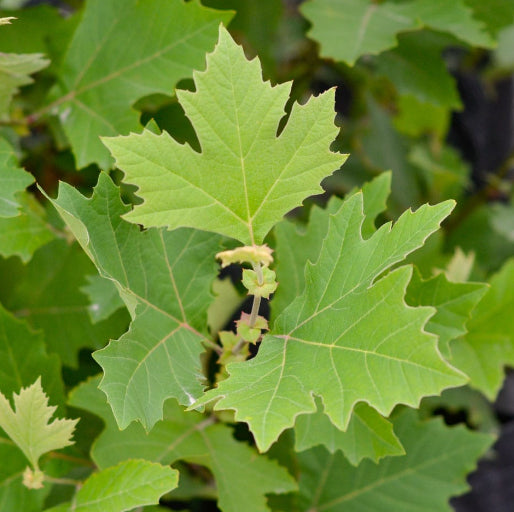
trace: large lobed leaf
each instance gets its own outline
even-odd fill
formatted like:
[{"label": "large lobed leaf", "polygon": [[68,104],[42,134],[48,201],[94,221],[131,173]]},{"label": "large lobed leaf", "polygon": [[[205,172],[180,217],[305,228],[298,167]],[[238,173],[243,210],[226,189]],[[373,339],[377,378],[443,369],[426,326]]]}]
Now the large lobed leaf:
[{"label": "large lobed leaf", "polygon": [[181,0],[92,0],[87,2],[83,16],[71,42],[59,74],[59,84],[52,93],[65,132],[71,144],[79,168],[94,162],[105,168],[111,167],[112,161],[98,136],[113,136],[139,129],[138,115],[131,107],[139,99],[150,94],[161,93],[171,95],[177,82],[190,76],[193,69],[203,65],[205,53],[213,48],[219,23],[230,21],[232,13],[203,8],[198,0],[187,3]]},{"label": "large lobed leaf", "polygon": [[172,464],[179,460],[201,465],[210,469],[215,479],[218,495],[218,507],[225,512],[268,512],[265,494],[290,492],[296,489],[296,483],[286,470],[265,456],[257,454],[255,449],[235,439],[228,425],[216,424],[213,419],[194,412],[186,412],[171,401],[166,403],[164,418],[147,434],[139,424],[133,424],[121,432],[103,395],[97,388],[99,379],[95,378],[77,387],[70,395],[70,405],[87,410],[102,418],[105,423],[105,430],[95,442],[92,451],[92,458],[100,468],[108,467],[129,458],[142,458],[163,464]]},{"label": "large lobed leaf", "polygon": [[276,137],[292,83],[273,86],[262,80],[260,63],[256,60],[248,61],[241,48],[235,44],[226,30],[220,26],[219,42],[214,52],[207,57],[207,71],[194,73],[196,92],[176,91],[179,101],[195,128],[201,147],[201,153],[197,153],[188,145],[181,145],[165,132],[158,136],[147,130],[141,135],[103,139],[116,159],[117,166],[125,172],[125,180],[138,186],[144,202],[126,216],[129,221],[149,226],[166,226],[171,229],[184,226],[221,233],[247,244],[260,244],[268,232],[288,211],[301,204],[307,196],[321,193],[320,181],[344,162],[344,156],[330,152],[328,148],[339,132],[334,123],[334,90],[313,98],[304,105],[294,104],[286,126]]},{"label": "large lobed leaf", "polygon": [[220,398],[215,409],[235,409],[236,419],[248,422],[261,450],[268,448],[285,428],[292,426],[296,415],[315,411],[313,394],[322,397],[325,412],[336,427],[345,430],[356,402],[367,402],[382,414],[388,415],[397,403],[417,405],[421,397],[438,393],[446,387],[459,386],[466,382],[466,377],[443,360],[436,346],[436,337],[423,330],[434,309],[425,307],[411,308],[404,303],[405,292],[412,273],[410,267],[399,268],[380,278],[382,274],[421,245],[453,208],[453,200],[434,206],[424,205],[415,212],[405,212],[393,226],[387,222],[366,241],[362,237],[361,231],[364,220],[362,193],[357,193],[346,200],[330,219],[328,231],[316,263],[307,263],[305,274],[306,288],[277,318],[269,334],[265,336],[256,357],[246,362],[227,365],[230,376],[198,401],[197,406]]},{"label": "large lobed leaf", "polygon": [[450,512],[449,498],[467,491],[466,476],[493,441],[491,436],[468,431],[463,426],[448,428],[438,419],[423,423],[417,421],[414,411],[404,411],[394,422],[395,429],[406,450],[406,455],[386,458],[377,465],[365,460],[358,468],[350,466],[339,453],[332,455],[322,448],[314,449],[299,455],[300,477],[300,490],[297,500],[298,508],[293,510],[324,512],[341,512],[382,511],[411,512],[415,510],[421,512]]},{"label": "large lobed leaf", "polygon": [[105,374],[101,387],[107,395],[120,427],[125,428],[132,420],[139,419],[149,430],[162,416],[162,404],[166,398],[175,397],[180,403],[190,405],[202,393],[200,355],[203,351],[202,342],[210,343],[206,336],[207,309],[212,299],[209,289],[217,271],[214,255],[220,248],[220,236],[184,228],[171,232],[155,229],[144,231],[120,218],[131,208],[122,203],[119,190],[106,174],[101,174],[93,195],[89,200],[67,184],[60,184],[58,199],[52,201],[97,268],[101,276],[114,282],[133,318],[129,331],[117,341],[113,341],[105,348],[95,353],[94,357],[104,369]]}]

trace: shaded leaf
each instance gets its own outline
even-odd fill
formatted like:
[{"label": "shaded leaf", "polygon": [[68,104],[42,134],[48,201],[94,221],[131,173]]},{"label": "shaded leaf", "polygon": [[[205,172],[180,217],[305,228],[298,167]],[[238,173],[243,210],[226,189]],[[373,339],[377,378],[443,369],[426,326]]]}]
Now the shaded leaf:
[{"label": "shaded leaf", "polygon": [[95,161],[104,169],[113,165],[108,153],[99,140],[99,136],[112,136],[140,129],[138,114],[130,107],[141,97],[154,93],[172,94],[174,87],[179,80],[191,76],[191,70],[203,65],[205,52],[213,48],[219,23],[229,21],[231,14],[203,8],[197,0],[188,3],[177,0],[150,0],[143,2],[135,0],[94,0],[87,3],[80,23],[74,35],[62,64],[59,83],[54,90],[51,99],[57,102],[59,117],[73,150],[79,169]]},{"label": "shaded leaf", "polygon": [[97,274],[87,276],[87,284],[82,287],[81,291],[88,296],[89,300],[88,312],[93,322],[95,323],[108,318],[119,309],[124,307],[125,304],[120,296],[117,288],[113,281],[103,278]]},{"label": "shaded leaf", "polygon": [[150,433],[146,434],[140,424],[133,424],[120,432],[110,409],[101,393],[97,390],[98,379],[93,379],[73,390],[70,399],[70,405],[88,410],[101,417],[106,425],[106,429],[96,441],[91,456],[101,468],[111,465],[130,457],[140,457],[164,464],[170,464],[180,460],[205,466],[211,470],[216,482],[218,493],[218,506],[225,512],[263,512],[269,510],[266,504],[265,494],[290,492],[296,488],[295,482],[286,470],[264,456],[259,454],[246,443],[235,440],[229,427],[197,413],[187,413],[170,401],[166,402],[164,420],[157,423]]}]

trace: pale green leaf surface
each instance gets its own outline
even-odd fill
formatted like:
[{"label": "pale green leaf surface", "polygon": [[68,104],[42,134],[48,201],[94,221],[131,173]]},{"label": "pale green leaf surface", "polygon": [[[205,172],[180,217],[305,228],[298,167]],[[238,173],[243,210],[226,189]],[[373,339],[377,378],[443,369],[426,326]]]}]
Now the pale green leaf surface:
[{"label": "pale green leaf surface", "polygon": [[237,46],[224,28],[220,26],[220,39],[213,53],[208,55],[206,72],[194,72],[196,92],[176,91],[179,101],[195,128],[202,150],[200,154],[187,145],[181,145],[165,132],[158,136],[148,131],[140,135],[103,139],[116,159],[117,166],[125,172],[125,180],[140,187],[137,194],[145,200],[126,216],[129,221],[147,226],[166,226],[170,229],[185,226],[219,233],[236,239],[245,244],[260,244],[268,232],[288,211],[301,204],[307,196],[321,193],[320,181],[343,164],[345,156],[330,152],[329,147],[339,131],[334,124],[334,90],[310,99],[305,105],[294,104],[286,126],[277,138],[277,131],[290,91],[291,83],[273,86],[262,80],[259,60],[248,61],[241,47]]},{"label": "pale green leaf surface", "polygon": [[[298,225],[285,219],[275,226],[274,232],[276,241],[276,272],[279,285],[271,303],[273,317],[275,317],[299,295],[303,292],[305,284],[305,265],[307,261],[315,262],[319,255],[320,250],[328,229],[329,219],[329,214],[337,212],[341,205],[341,200],[333,197],[326,206],[325,211],[314,205],[311,211],[309,224],[303,229],[299,229]],[[362,189],[363,199],[363,208],[365,217],[362,227],[362,234],[366,238],[375,232],[375,218],[386,209],[386,202],[390,192],[391,172],[384,172],[370,182],[365,184]]]},{"label": "pale green leaf surface", "polygon": [[166,402],[164,420],[159,422],[147,435],[141,425],[135,424],[120,432],[111,411],[102,394],[97,388],[99,379],[97,378],[82,384],[71,393],[69,405],[88,410],[101,417],[105,421],[106,429],[95,442],[92,452],[93,459],[100,468],[115,464],[127,458],[143,458],[163,464],[171,464],[179,460],[202,465],[210,469],[215,479],[218,492],[218,507],[225,512],[263,512],[268,510],[265,494],[290,492],[296,489],[295,482],[285,469],[265,456],[259,454],[247,444],[234,439],[230,428],[222,424],[216,424],[209,418],[194,412],[187,412],[170,401]]},{"label": "pale green leaf surface", "polygon": [[318,407],[318,411],[313,414],[297,416],[295,427],[295,451],[304,451],[315,446],[322,445],[332,453],[340,450],[351,464],[357,466],[363,459],[367,458],[376,462],[385,456],[404,455],[404,449],[394,432],[391,423],[365,403],[359,403],[355,407],[346,431],[342,431],[336,428],[327,416]]},{"label": "pale green leaf surface", "polygon": [[48,65],[49,61],[43,58],[43,54],[26,54],[0,53],[0,119],[5,117],[8,112],[10,103],[14,95],[18,93],[21,86],[27,85],[34,82],[30,75],[40,70]]},{"label": "pale green leaf surface", "polygon": [[64,403],[64,393],[59,359],[54,355],[47,355],[42,333],[30,330],[27,324],[15,318],[0,305],[0,359],[3,363],[0,367],[0,389],[5,395],[9,396],[23,387],[32,384],[38,376],[41,376],[44,388],[51,398],[52,402],[60,404]]},{"label": "pale green leaf surface", "polygon": [[14,411],[6,397],[0,392],[0,426],[24,453],[34,469],[38,469],[38,462],[41,455],[50,451],[59,449],[73,444],[71,438],[78,420],[58,419],[50,420],[55,411],[56,407],[48,405],[48,398],[41,386],[40,377],[30,387],[22,388],[19,394],[14,393]]},{"label": "pale green leaf surface", "polygon": [[172,94],[174,87],[179,80],[190,77],[192,69],[203,65],[206,52],[214,46],[219,23],[230,21],[232,14],[203,8],[197,0],[187,3],[180,0],[149,0],[142,2],[135,0],[95,0],[87,2],[83,16],[71,42],[61,68],[59,84],[52,93],[52,99],[57,101],[59,117],[73,150],[79,169],[94,161],[104,168],[111,168],[112,160],[98,136],[112,136],[140,129],[138,114],[130,107],[141,97],[156,93]]},{"label": "pale green leaf surface", "polygon": [[481,0],[465,0],[466,4],[473,9],[474,17],[484,23],[492,36],[496,36],[500,30],[514,22],[514,0],[488,0],[486,3]]},{"label": "pale green leaf surface", "polygon": [[40,203],[30,194],[25,192],[22,192],[17,195],[17,201],[21,207],[17,216],[5,218],[0,217],[0,255],[7,257],[15,255],[19,257],[25,263],[29,261],[36,250],[56,237],[46,219],[46,214]]},{"label": "pale green leaf surface", "polygon": [[490,400],[494,400],[502,384],[504,377],[504,366],[514,366],[514,323],[512,319],[512,313],[514,306],[514,260],[510,259],[489,281],[490,287],[487,293],[475,309],[471,319],[467,325],[468,333],[460,339],[451,343],[452,363],[467,374],[470,378],[470,385],[484,393]]},{"label": "pale green leaf surface", "polygon": [[174,489],[178,482],[178,471],[162,465],[142,460],[126,460],[113,467],[110,467],[90,476],[76,494],[71,504],[53,508],[51,512],[126,512],[145,505],[156,504],[162,495]]},{"label": "pale green leaf surface", "polygon": [[107,395],[120,427],[125,428],[132,420],[139,419],[149,430],[162,416],[163,401],[170,397],[177,398],[180,403],[189,405],[202,393],[200,355],[203,351],[202,342],[208,340],[206,336],[207,309],[212,299],[210,289],[217,272],[217,266],[214,256],[221,248],[221,237],[209,233],[187,229],[172,231],[153,229],[144,231],[120,218],[131,208],[121,202],[119,190],[107,175],[102,172],[92,198],[88,199],[66,183],[60,185],[58,198],[52,201],[97,268],[101,276],[114,282],[130,310],[135,315],[127,333],[93,355],[106,372],[101,387]]},{"label": "pale green leaf surface", "polygon": [[296,415],[315,411],[313,394],[322,397],[325,412],[336,426],[345,430],[356,402],[367,402],[386,417],[397,403],[417,405],[422,396],[440,393],[444,388],[458,386],[466,382],[466,377],[442,359],[436,347],[436,337],[424,331],[424,326],[435,311],[431,308],[408,308],[404,301],[405,291],[411,276],[411,267],[402,267],[378,279],[384,272],[422,244],[452,210],[454,203],[450,201],[434,206],[424,205],[415,212],[407,212],[392,226],[386,223],[367,240],[362,239],[361,228],[364,219],[362,194],[358,193],[346,200],[336,214],[330,217],[328,233],[316,264],[306,263],[306,290],[288,306],[276,320],[269,334],[264,337],[256,357],[243,363],[228,364],[227,369],[230,376],[198,400],[196,406],[221,398],[215,405],[215,409],[234,409],[238,420],[248,422],[261,451],[267,449],[284,429],[293,426]]},{"label": "pale green leaf surface", "polygon": [[95,323],[108,318],[119,309],[124,307],[125,305],[113,281],[104,278],[97,274],[87,276],[87,284],[82,287],[81,291],[88,296],[89,302],[88,311],[92,321]]},{"label": "pale green leaf surface", "polygon": [[89,315],[89,300],[79,289],[85,284],[86,277],[94,272],[95,268],[77,244],[68,244],[64,239],[56,239],[37,251],[29,264],[24,266],[17,260],[0,261],[0,275],[16,276],[11,285],[0,291],[0,297],[6,307],[20,317],[27,320],[32,327],[43,330],[48,351],[59,355],[64,365],[77,366],[79,349],[86,347],[96,349],[105,346],[109,339],[118,337],[126,330],[129,320],[126,311],[120,311],[106,320],[93,324]]},{"label": "pale green leaf surface", "polygon": [[34,182],[34,178],[28,173],[18,166],[13,147],[4,139],[0,137],[0,217],[13,217],[18,215],[21,206],[16,197],[18,193],[24,191],[27,186]]},{"label": "pale green leaf surface", "polygon": [[490,436],[469,431],[462,427],[446,427],[440,419],[420,423],[412,411],[406,411],[395,420],[394,428],[406,450],[406,455],[386,458],[377,465],[367,460],[354,468],[337,452],[331,456],[323,447],[299,454],[300,464],[300,492],[298,498],[299,509],[320,512],[360,512],[364,511],[425,512],[449,512],[453,510],[449,503],[449,498],[463,493],[469,488],[465,477],[475,466],[478,459],[489,447],[494,439]]},{"label": "pale green leaf surface", "polygon": [[341,60],[352,66],[361,55],[376,54],[397,46],[397,33],[419,29],[425,26],[444,32],[450,33],[460,39],[473,45],[491,47],[494,42],[481,22],[473,18],[473,13],[462,0],[413,0],[402,2],[388,1],[377,3],[372,0],[311,0],[302,5],[301,11],[313,25],[308,35],[320,43],[322,56]]},{"label": "pale green leaf surface", "polygon": [[450,359],[450,341],[463,335],[467,332],[466,325],[474,308],[488,291],[487,285],[482,283],[454,283],[448,280],[443,273],[426,280],[422,279],[419,272],[415,271],[407,289],[406,302],[411,306],[431,306],[436,308],[436,312],[426,325],[426,330],[439,336],[438,346],[441,352],[446,358]]}]

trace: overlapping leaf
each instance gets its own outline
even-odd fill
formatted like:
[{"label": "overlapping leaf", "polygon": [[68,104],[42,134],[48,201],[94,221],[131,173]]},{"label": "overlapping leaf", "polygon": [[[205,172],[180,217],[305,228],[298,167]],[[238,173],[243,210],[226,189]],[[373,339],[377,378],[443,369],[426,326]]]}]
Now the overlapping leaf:
[{"label": "overlapping leaf", "polygon": [[367,54],[377,54],[397,45],[397,33],[418,29],[425,26],[441,31],[450,33],[463,41],[479,46],[491,47],[494,42],[482,23],[474,18],[472,10],[461,0],[448,1],[444,0],[412,0],[404,2],[388,1],[377,3],[372,0],[311,0],[302,6],[302,13],[313,23],[309,35],[321,44],[321,52],[323,56],[341,60],[353,65],[360,56]]},{"label": "overlapping leaf", "polygon": [[336,428],[330,420],[318,407],[317,413],[297,416],[295,427],[295,451],[303,451],[316,446],[322,445],[332,453],[340,450],[352,465],[358,465],[363,459],[367,458],[377,462],[383,457],[403,455],[405,452],[400,442],[394,432],[392,424],[367,404],[359,403],[354,410],[347,428],[344,432]]},{"label": "overlapping leaf", "polygon": [[450,350],[449,345],[450,341],[463,335],[467,332],[465,326],[471,315],[472,311],[487,291],[487,285],[480,283],[451,283],[443,273],[424,281],[416,270],[407,290],[406,301],[410,306],[434,306],[437,311],[427,324],[426,329],[439,336],[439,348],[445,357],[450,358]]},{"label": "overlapping leaf", "polygon": [[120,336],[126,329],[129,320],[126,312],[120,311],[106,320],[93,324],[90,319],[88,298],[80,291],[87,275],[94,273],[95,269],[78,244],[70,244],[62,239],[56,239],[37,251],[28,265],[22,265],[18,259],[0,260],[0,272],[6,285],[0,292],[0,297],[6,307],[20,317],[27,320],[32,327],[43,330],[48,351],[59,355],[64,365],[77,366],[79,349],[87,347],[94,349],[103,348],[111,338]]},{"label": "overlapping leaf", "polygon": [[94,474],[86,480],[75,495],[72,503],[52,508],[50,512],[126,512],[142,506],[158,503],[160,496],[176,488],[178,481],[178,472],[168,467],[142,460],[128,460]]},{"label": "overlapping leaf", "polygon": [[297,206],[308,196],[321,193],[320,181],[343,163],[345,156],[332,153],[328,149],[338,130],[334,123],[334,90],[313,98],[304,105],[295,104],[285,127],[277,138],[277,132],[289,94],[291,83],[281,84],[274,87],[262,81],[260,65],[257,60],[247,61],[241,48],[235,44],[226,30],[221,26],[219,42],[214,52],[208,56],[206,72],[194,72],[196,92],[177,91],[178,99],[195,128],[201,147],[201,153],[194,152],[189,145],[180,145],[165,132],[159,136],[147,131],[140,135],[104,139],[115,158],[117,166],[125,172],[127,182],[137,185],[144,202],[125,217],[129,220],[148,226],[166,226],[172,229],[184,226],[221,233],[247,244],[260,244],[268,232],[288,211]]},{"label": "overlapping leaf", "polygon": [[0,52],[0,119],[4,118],[9,110],[9,106],[14,95],[18,93],[21,86],[27,85],[34,82],[30,75],[46,67],[49,63],[42,54],[13,54]]},{"label": "overlapping leaf", "polygon": [[460,339],[451,344],[452,363],[469,375],[471,386],[483,392],[490,400],[494,399],[500,388],[504,377],[504,366],[514,366],[514,324],[512,320],[512,313],[514,305],[514,260],[510,259],[501,270],[490,279],[490,288],[473,313],[472,317],[467,326],[468,333]]},{"label": "overlapping leaf", "polygon": [[416,420],[415,414],[409,411],[402,414],[394,422],[395,429],[406,450],[405,456],[387,458],[376,465],[366,460],[355,469],[338,453],[331,455],[321,447],[299,455],[301,476],[297,510],[306,510],[330,512],[354,512],[366,510],[394,510],[398,512],[434,512],[452,511],[448,502],[450,497],[460,494],[467,490],[466,474],[475,466],[478,459],[493,441],[491,436],[468,431],[462,427],[449,428],[439,420],[421,423]]},{"label": "overlapping leaf", "polygon": [[13,148],[5,139],[0,138],[0,217],[13,217],[19,214],[20,205],[16,198],[17,194],[24,191],[34,180],[30,174],[18,167]]},{"label": "overlapping leaf", "polygon": [[179,80],[190,76],[193,69],[203,65],[205,53],[213,48],[219,23],[229,21],[232,13],[216,11],[202,7],[198,1],[185,3],[179,0],[150,0],[143,2],[135,0],[92,0],[87,3],[81,22],[75,33],[61,67],[59,84],[52,94],[52,100],[56,101],[61,122],[72,147],[79,169],[94,161],[106,169],[113,163],[98,136],[115,135],[139,129],[138,114],[130,107],[141,97],[155,93],[172,94],[174,87]]},{"label": "overlapping leaf", "polygon": [[328,233],[316,264],[307,263],[305,278],[306,288],[303,294],[292,302],[276,320],[269,335],[265,336],[256,357],[246,362],[228,365],[229,377],[199,400],[197,406],[221,397],[214,408],[236,410],[236,419],[248,422],[260,449],[267,449],[285,428],[292,426],[296,415],[315,411],[313,395],[321,396],[325,412],[337,428],[345,430],[356,402],[367,402],[383,415],[388,415],[396,403],[416,405],[422,396],[437,394],[445,388],[464,384],[466,378],[442,359],[436,347],[436,338],[423,330],[427,321],[434,312],[433,308],[408,308],[404,301],[405,290],[412,274],[410,267],[402,267],[378,279],[388,269],[421,245],[453,208],[452,200],[433,206],[424,205],[414,213],[408,211],[391,227],[390,223],[384,225],[367,240],[362,239],[361,228],[364,219],[362,194],[358,193],[347,199],[335,215],[330,218]]},{"label": "overlapping leaf", "polygon": [[296,487],[295,482],[285,469],[265,456],[257,454],[254,449],[246,444],[235,440],[229,427],[221,424],[215,424],[212,418],[207,418],[197,413],[185,412],[175,404],[167,402],[165,409],[164,420],[157,423],[150,433],[146,434],[140,425],[134,423],[120,433],[109,406],[97,388],[99,379],[93,379],[81,385],[72,392],[70,399],[70,405],[88,410],[99,416],[105,421],[106,428],[94,445],[92,452],[93,459],[100,468],[104,468],[131,457],[138,457],[164,464],[170,464],[178,460],[182,460],[208,467],[214,476],[218,493],[218,505],[223,512],[264,512],[269,510],[266,503],[265,494],[292,492]]},{"label": "overlapping leaf", "polygon": [[91,199],[87,199],[69,185],[61,184],[58,197],[53,203],[97,268],[101,276],[114,282],[133,317],[129,331],[118,340],[112,342],[94,356],[104,369],[105,375],[101,387],[106,393],[120,427],[124,427],[137,418],[149,429],[162,417],[162,405],[165,399],[175,396],[180,403],[189,405],[202,393],[200,356],[206,331],[207,309],[211,301],[210,286],[217,272],[214,256],[220,247],[220,237],[209,233],[185,229],[170,232],[155,229],[143,231],[119,217],[130,209],[121,202],[119,190],[106,174],[100,174],[99,182]]}]

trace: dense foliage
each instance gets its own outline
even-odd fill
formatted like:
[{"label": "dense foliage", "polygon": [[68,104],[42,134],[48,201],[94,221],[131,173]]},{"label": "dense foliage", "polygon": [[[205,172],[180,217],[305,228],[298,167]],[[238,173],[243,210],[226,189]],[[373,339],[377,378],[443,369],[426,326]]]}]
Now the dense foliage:
[{"label": "dense foliage", "polygon": [[[466,477],[492,445],[498,428],[483,396],[493,401],[501,388],[506,367],[514,364],[514,218],[511,141],[480,149],[461,142],[477,135],[466,123],[466,98],[456,85],[471,75],[490,104],[514,68],[514,0],[437,0],[261,0],[91,0],[25,7],[22,1],[0,0],[0,155],[0,459],[0,511],[65,511],[192,510],[313,512],[451,510],[450,498],[467,491]],[[455,410],[463,411],[466,421],[449,427]]]}]

